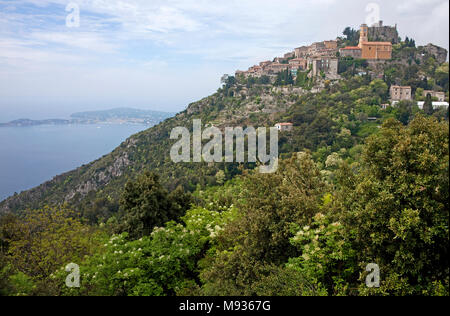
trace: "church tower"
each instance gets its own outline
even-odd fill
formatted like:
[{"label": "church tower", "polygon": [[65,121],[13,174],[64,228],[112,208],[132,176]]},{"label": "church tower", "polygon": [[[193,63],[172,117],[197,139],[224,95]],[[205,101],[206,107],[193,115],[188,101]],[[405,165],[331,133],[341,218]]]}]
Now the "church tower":
[{"label": "church tower", "polygon": [[367,25],[366,24],[362,24],[360,30],[360,37],[359,46],[361,49],[363,45],[361,44],[368,42],[369,42],[368,35],[369,29]]}]

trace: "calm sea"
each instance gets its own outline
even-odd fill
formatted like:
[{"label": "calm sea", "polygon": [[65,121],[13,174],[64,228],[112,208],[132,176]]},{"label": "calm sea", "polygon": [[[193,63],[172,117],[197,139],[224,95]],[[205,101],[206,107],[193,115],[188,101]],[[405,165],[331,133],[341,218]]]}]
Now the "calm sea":
[{"label": "calm sea", "polygon": [[59,174],[69,171],[97,159],[110,152],[130,136],[148,128],[148,126],[127,124],[120,125],[110,124],[100,124],[98,125],[84,125],[44,126],[0,128],[0,201],[13,194],[35,187]]}]

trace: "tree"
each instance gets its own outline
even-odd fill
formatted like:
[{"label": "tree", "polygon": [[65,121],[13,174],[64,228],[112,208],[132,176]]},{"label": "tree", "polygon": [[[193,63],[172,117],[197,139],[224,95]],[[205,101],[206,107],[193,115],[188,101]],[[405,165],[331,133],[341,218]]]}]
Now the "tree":
[{"label": "tree", "polygon": [[129,181],[126,185],[120,200],[120,205],[124,213],[122,220],[123,223],[119,226],[120,231],[129,233],[130,238],[135,239],[149,235],[155,226],[161,226],[165,223],[172,220],[177,220],[189,206],[190,202],[189,196],[185,195],[180,187],[174,195],[170,195],[162,186],[159,181],[159,176],[153,173],[147,171],[136,179],[136,181]]},{"label": "tree", "polygon": [[83,224],[76,213],[66,209],[58,209],[46,207],[39,210],[26,211],[21,217],[15,220],[11,217],[2,222],[2,243],[7,243],[7,251],[4,258],[11,265],[10,278],[15,292],[9,294],[32,295],[56,295],[58,286],[51,277],[53,273],[71,263],[81,263],[85,256],[89,255],[96,251],[100,242],[101,232],[94,228]]},{"label": "tree", "polygon": [[214,258],[210,258],[212,264],[203,271],[202,277],[208,285],[205,286],[207,295],[252,295],[257,294],[251,285],[257,283],[268,277],[274,265],[278,266],[287,262],[288,258],[298,254],[294,246],[289,243],[292,222],[302,226],[309,224],[312,218],[318,210],[326,187],[321,175],[309,153],[299,153],[293,155],[291,159],[281,162],[277,173],[269,175],[255,173],[247,177],[244,186],[243,196],[238,202],[241,215],[225,228]]},{"label": "tree", "polygon": [[413,115],[412,108],[413,104],[409,101],[400,101],[397,105],[396,111],[397,110],[396,116],[397,120],[398,120],[405,125],[407,125],[411,119],[412,115]]},{"label": "tree", "polygon": [[369,138],[363,153],[360,173],[355,176],[346,171],[339,178],[342,182],[336,205],[344,206],[341,219],[347,230],[348,235],[354,242],[354,248],[359,255],[360,271],[369,263],[377,263],[384,274],[380,289],[361,288],[362,294],[422,295],[430,293],[443,286],[449,288],[449,232],[448,228],[449,214],[449,127],[447,122],[439,123],[435,118],[427,118],[419,115],[406,127],[392,119],[387,120],[379,133]]},{"label": "tree", "polygon": [[428,115],[432,115],[434,111],[433,107],[433,103],[431,94],[429,92],[426,97],[425,102],[423,107],[423,111]]},{"label": "tree", "polygon": [[292,74],[290,70],[288,69],[285,70],[278,73],[277,78],[275,82],[275,85],[279,86],[284,85],[290,85],[294,84],[294,82]]},{"label": "tree", "polygon": [[346,27],[343,33],[345,35],[349,45],[351,46],[355,46],[358,44],[359,38],[359,31],[357,31],[350,27]]}]

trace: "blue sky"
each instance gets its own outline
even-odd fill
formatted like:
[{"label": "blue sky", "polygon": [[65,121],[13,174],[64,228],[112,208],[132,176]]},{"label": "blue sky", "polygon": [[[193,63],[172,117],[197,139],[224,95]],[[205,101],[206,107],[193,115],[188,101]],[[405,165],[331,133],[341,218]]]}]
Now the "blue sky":
[{"label": "blue sky", "polygon": [[[65,117],[76,111],[104,109],[124,106],[158,110],[181,111],[191,102],[211,94],[219,87],[221,75],[243,69],[263,60],[271,59],[304,44],[336,38],[346,26],[358,27],[372,12],[366,12],[368,3],[377,3],[380,9],[380,18],[390,25],[397,23],[400,35],[412,37],[421,45],[431,42],[447,48],[449,32],[449,0],[399,0],[395,1],[327,0],[167,0],[163,1],[145,0],[0,0],[0,121],[27,117],[32,118]],[[66,6],[72,2],[80,8],[80,27],[72,28],[66,27]]]}]

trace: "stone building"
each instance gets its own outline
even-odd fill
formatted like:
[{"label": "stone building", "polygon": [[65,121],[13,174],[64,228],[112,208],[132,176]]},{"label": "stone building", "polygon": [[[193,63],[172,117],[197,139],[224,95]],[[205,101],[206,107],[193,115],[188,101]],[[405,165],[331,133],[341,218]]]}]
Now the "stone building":
[{"label": "stone building", "polygon": [[309,76],[314,76],[312,77],[319,76],[322,72],[326,75],[336,76],[338,73],[338,58],[334,57],[316,57],[308,59],[308,66],[312,66],[312,71]]},{"label": "stone building", "polygon": [[412,88],[409,86],[400,86],[393,85],[390,89],[390,97],[392,101],[408,101],[412,100]]},{"label": "stone building", "polygon": [[290,59],[295,57],[295,52],[290,52],[285,54],[284,53],[284,58],[286,59]]},{"label": "stone building", "polygon": [[295,58],[317,57],[318,56],[333,56],[337,53],[338,49],[337,48],[337,41],[331,40],[330,41],[316,42],[309,46],[303,46],[295,49]]},{"label": "stone building", "polygon": [[295,48],[295,57],[298,58],[303,58],[308,56],[309,52],[309,47],[305,46],[301,46],[303,47]]},{"label": "stone building", "polygon": [[276,74],[289,68],[289,66],[288,64],[272,63],[269,65],[268,65],[264,68],[264,72],[267,74]]},{"label": "stone building", "polygon": [[306,59],[302,58],[294,58],[289,61],[289,65],[291,65],[296,66],[297,70],[299,68],[303,70],[306,70],[308,66],[308,63]]},{"label": "stone building", "polygon": [[274,63],[286,63],[288,60],[288,58],[282,57],[277,57],[274,59]]},{"label": "stone building", "polygon": [[340,50],[340,56],[343,57],[351,57],[355,59],[361,59],[362,57],[362,51],[360,47],[358,46],[350,46],[352,47],[348,47],[342,48]]},{"label": "stone building", "polygon": [[311,55],[315,55],[322,51],[326,50],[326,47],[324,43],[322,42],[315,42],[317,43],[313,43],[309,48],[309,54]]},{"label": "stone building", "polygon": [[323,42],[325,46],[326,49],[332,49],[337,50],[337,45],[338,45],[337,41],[333,40],[329,41],[325,41]]},{"label": "stone building", "polygon": [[432,98],[437,98],[437,101],[440,102],[444,102],[446,97],[444,92],[433,91],[429,90],[425,90],[423,94],[423,97],[425,97],[429,94],[430,94]]}]

